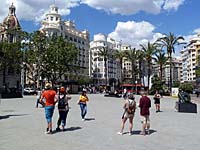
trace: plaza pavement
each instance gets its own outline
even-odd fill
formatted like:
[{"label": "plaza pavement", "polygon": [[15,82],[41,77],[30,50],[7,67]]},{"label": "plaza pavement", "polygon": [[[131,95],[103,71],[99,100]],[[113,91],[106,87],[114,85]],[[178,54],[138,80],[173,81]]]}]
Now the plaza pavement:
[{"label": "plaza pavement", "polygon": [[[44,108],[35,108],[36,96],[26,96],[21,99],[2,99],[0,106],[0,150],[77,150],[144,150],[200,150],[200,117],[199,113],[195,114],[185,113],[179,113],[174,111],[175,102],[177,99],[169,97],[165,97],[161,99],[161,108],[162,112],[158,113],[155,113],[155,108],[151,97],[152,102],[151,115],[150,117],[151,121],[151,134],[147,136],[139,135],[141,125],[139,115],[139,107],[136,111],[134,122],[134,133],[131,137],[128,134],[120,135],[115,134],[120,130],[123,100],[122,98],[117,98],[105,97],[99,94],[89,94],[88,112],[87,116],[88,120],[83,122],[80,117],[80,111],[79,107],[76,103],[79,95],[72,95],[72,99],[70,102],[70,110],[67,121],[67,131],[63,132],[56,132],[52,135],[46,135],[44,134],[46,127],[46,121],[44,117]],[[53,118],[53,128],[55,129],[58,116],[57,108],[55,111]],[[128,121],[125,128],[125,132],[129,130]],[[140,96],[136,95],[136,101],[138,102]],[[198,99],[194,98],[196,103],[198,103]]]}]

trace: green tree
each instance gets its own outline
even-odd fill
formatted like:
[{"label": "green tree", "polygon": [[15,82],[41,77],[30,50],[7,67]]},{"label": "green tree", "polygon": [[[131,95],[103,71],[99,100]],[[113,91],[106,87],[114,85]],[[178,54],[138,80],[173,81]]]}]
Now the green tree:
[{"label": "green tree", "polygon": [[35,32],[29,34],[26,41],[25,40],[24,49],[25,58],[24,56],[25,64],[25,68],[27,75],[27,77],[35,83],[37,83],[37,85],[35,85],[38,89],[39,85],[39,81],[43,71],[44,57],[45,51],[47,50],[48,46],[48,39],[45,34],[44,34],[39,31],[35,31]]},{"label": "green tree", "polygon": [[138,71],[137,64],[137,58],[138,54],[137,56],[137,51],[135,48],[130,50],[125,51],[125,56],[127,59],[127,60],[131,62],[131,72],[132,80],[132,84],[134,84],[137,78]]},{"label": "green tree", "polygon": [[169,84],[170,88],[170,92],[171,91],[172,83],[172,53],[175,53],[175,46],[178,45],[183,44],[183,42],[179,42],[185,39],[181,36],[176,36],[172,33],[170,32],[169,34],[165,34],[165,36],[161,38],[158,39],[156,43],[162,47],[160,48],[165,48],[167,52],[170,62],[170,86]]},{"label": "green tree", "polygon": [[142,80],[144,84],[144,70],[145,60],[144,56],[145,56],[143,51],[141,50],[139,50],[135,53],[137,53],[138,63],[138,72],[139,70],[138,74],[139,72],[139,78],[141,82]]},{"label": "green tree", "polygon": [[121,50],[116,50],[114,53],[114,57],[119,61],[120,65],[121,73],[121,77],[120,84],[122,84],[124,78],[123,69],[123,60],[125,56],[125,52]]},{"label": "green tree", "polygon": [[157,91],[158,91],[162,90],[163,92],[163,84],[161,79],[159,79],[161,78],[156,75],[155,74],[152,78],[152,86],[150,90],[150,93],[153,94]]},{"label": "green tree", "polygon": [[166,57],[164,52],[158,51],[160,52],[156,53],[154,58],[153,58],[155,61],[157,65],[158,63],[159,67],[159,71],[160,75],[159,76],[161,81],[162,81],[163,71],[165,65],[167,64],[168,58]]},{"label": "green tree", "polygon": [[9,72],[13,74],[19,73],[19,71],[21,67],[21,60],[22,54],[20,49],[21,47],[20,48],[20,44],[19,42],[11,43],[10,43],[6,41],[5,42],[1,42],[0,45],[0,51],[2,55],[1,54],[0,69],[1,70],[3,71],[3,83],[5,86],[6,80],[6,72]]},{"label": "green tree", "polygon": [[148,73],[147,77],[148,83],[148,89],[150,84],[149,81],[150,83],[150,78],[152,70],[151,67],[152,69],[152,61],[153,57],[157,52],[158,51],[156,46],[155,44],[151,44],[149,41],[146,45],[142,44],[144,45],[140,45],[144,53],[144,58],[146,59],[147,65],[147,75]]},{"label": "green tree", "polygon": [[53,84],[59,79],[61,80],[64,75],[68,72],[68,73],[72,73],[74,70],[78,70],[77,67],[78,66],[74,66],[74,62],[76,61],[78,53],[78,49],[76,48],[74,44],[67,42],[64,38],[60,36],[61,37],[51,37],[49,40],[48,47],[45,52],[43,56],[43,70],[45,75]]},{"label": "green tree", "polygon": [[99,55],[101,58],[102,56],[104,61],[104,65],[105,75],[104,73],[105,79],[105,83],[107,87],[108,84],[108,77],[107,70],[108,72],[108,67],[107,62],[108,64],[108,59],[111,55],[111,51],[108,46],[108,45],[104,47],[101,48],[103,49],[99,49]]},{"label": "green tree", "polygon": [[182,83],[181,85],[180,83],[179,89],[184,91],[188,93],[192,93],[193,87],[194,86],[190,83]]}]

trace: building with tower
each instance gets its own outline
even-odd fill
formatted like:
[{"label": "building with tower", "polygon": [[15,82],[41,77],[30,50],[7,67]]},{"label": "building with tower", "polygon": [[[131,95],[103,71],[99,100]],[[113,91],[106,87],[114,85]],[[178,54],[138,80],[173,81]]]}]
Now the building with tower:
[{"label": "building with tower", "polygon": [[[16,15],[16,7],[12,4],[9,8],[8,16],[6,17],[5,18],[1,24],[0,22],[0,42],[13,43],[17,42],[19,39],[19,32],[21,31],[21,27]],[[15,69],[17,68],[10,67],[7,65],[1,65],[3,66],[0,71],[0,88],[15,88],[19,89],[21,84],[21,73],[20,69]],[[14,48],[13,51],[15,50]],[[11,61],[13,60],[8,60]]]},{"label": "building with tower", "polygon": [[90,38],[89,33],[87,30],[79,31],[81,30],[76,29],[75,24],[73,21],[66,21],[62,20],[61,16],[58,11],[59,11],[58,7],[54,4],[50,6],[50,10],[48,14],[47,12],[45,19],[41,22],[41,26],[40,31],[44,33],[48,36],[54,36],[52,35],[60,36],[64,37],[66,40],[74,44],[79,51],[79,55],[77,57],[77,61],[73,64],[81,69],[77,70],[77,74],[76,76],[77,78],[84,77],[88,77],[89,75],[89,42]]}]

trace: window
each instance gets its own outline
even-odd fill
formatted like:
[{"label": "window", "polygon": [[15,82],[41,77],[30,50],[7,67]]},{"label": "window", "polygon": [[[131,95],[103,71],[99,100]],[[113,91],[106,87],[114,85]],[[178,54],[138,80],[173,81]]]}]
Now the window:
[{"label": "window", "polygon": [[53,17],[51,17],[51,21],[53,21]]}]

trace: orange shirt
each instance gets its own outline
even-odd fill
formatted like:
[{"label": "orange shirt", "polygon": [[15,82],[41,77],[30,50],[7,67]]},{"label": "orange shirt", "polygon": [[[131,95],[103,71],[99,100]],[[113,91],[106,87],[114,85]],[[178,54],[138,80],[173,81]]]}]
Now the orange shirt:
[{"label": "orange shirt", "polygon": [[55,104],[55,98],[56,92],[53,90],[47,90],[42,93],[42,97],[46,99],[45,106],[54,106]]}]

